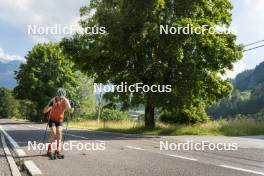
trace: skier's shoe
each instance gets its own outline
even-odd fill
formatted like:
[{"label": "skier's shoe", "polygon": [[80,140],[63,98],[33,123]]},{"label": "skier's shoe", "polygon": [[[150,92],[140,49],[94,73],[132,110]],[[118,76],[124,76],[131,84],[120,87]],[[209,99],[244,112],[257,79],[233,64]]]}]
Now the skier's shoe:
[{"label": "skier's shoe", "polygon": [[56,153],[56,157],[59,159],[64,159],[64,155],[61,153],[57,151],[54,153]]},{"label": "skier's shoe", "polygon": [[48,156],[52,153],[51,146],[51,144],[48,145],[47,156]]},{"label": "skier's shoe", "polygon": [[51,152],[47,154],[48,156],[51,160],[55,160],[56,158],[56,154]]}]

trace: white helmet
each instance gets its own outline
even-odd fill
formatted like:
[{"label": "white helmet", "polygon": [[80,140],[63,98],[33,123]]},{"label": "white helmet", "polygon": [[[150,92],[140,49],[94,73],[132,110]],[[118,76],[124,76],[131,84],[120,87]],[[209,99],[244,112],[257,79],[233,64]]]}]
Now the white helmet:
[{"label": "white helmet", "polygon": [[59,88],[57,91],[57,96],[62,97],[66,97],[66,92],[63,88]]}]

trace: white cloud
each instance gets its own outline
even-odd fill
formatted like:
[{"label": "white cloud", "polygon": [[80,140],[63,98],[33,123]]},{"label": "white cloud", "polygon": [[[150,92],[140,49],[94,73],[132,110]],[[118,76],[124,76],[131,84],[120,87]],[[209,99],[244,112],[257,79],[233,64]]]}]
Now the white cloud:
[{"label": "white cloud", "polygon": [[6,20],[15,24],[20,25],[27,26],[28,24],[51,25],[58,23],[63,24],[68,24],[74,20],[75,18],[79,16],[79,9],[80,7],[89,3],[89,0],[80,0],[76,1],[68,0],[37,0],[39,1],[33,0],[0,0],[0,5],[1,3],[0,9],[1,13],[0,17],[2,20]]},{"label": "white cloud", "polygon": [[[76,20],[79,16],[79,7],[89,4],[89,0],[55,0],[57,1],[51,0],[0,0],[0,21],[3,21],[19,28],[23,31],[26,36],[27,34],[27,29],[28,25],[51,26],[56,24],[60,24],[65,26],[70,25],[76,22]],[[50,41],[54,41],[62,37],[46,36],[41,36],[35,37],[29,36],[33,42],[37,42],[41,41],[41,42],[49,40]]]},{"label": "white cloud", "polygon": [[0,50],[0,62],[8,63],[9,62],[17,60],[17,61],[21,61],[25,62],[26,61],[23,57],[16,55],[11,55],[4,53],[3,49],[1,47]]},{"label": "white cloud", "polygon": [[227,78],[235,78],[236,75],[242,72],[247,69],[248,69],[247,65],[245,64],[243,60],[242,60],[238,61],[238,62],[234,64],[234,66],[233,70],[231,70],[227,71],[227,73],[222,77]]},{"label": "white cloud", "polygon": [[[234,6],[233,12],[233,19],[232,26],[237,27],[238,43],[247,44],[262,40],[264,39],[264,23],[262,22],[264,18],[264,0],[231,0]],[[264,61],[263,48],[260,48],[255,50],[244,52],[244,55],[241,61],[237,62],[234,66],[234,71],[228,71],[227,77],[233,77],[240,72],[246,69],[251,69],[255,67],[259,63]],[[248,49],[255,46],[250,46],[245,49]],[[257,44],[257,46],[261,44]]]}]

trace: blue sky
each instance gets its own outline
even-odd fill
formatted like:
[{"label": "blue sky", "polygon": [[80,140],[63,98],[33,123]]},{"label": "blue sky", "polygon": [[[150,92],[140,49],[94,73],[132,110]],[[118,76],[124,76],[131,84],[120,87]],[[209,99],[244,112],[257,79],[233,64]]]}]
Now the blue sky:
[{"label": "blue sky", "polygon": [[[60,36],[55,38],[51,36],[33,36],[27,34],[27,29],[29,24],[33,25],[33,24],[45,26],[45,25],[50,26],[57,24],[67,25],[76,24],[79,18],[79,8],[84,5],[88,4],[89,0],[0,0],[0,61],[5,62],[13,60],[23,60],[27,52],[38,42],[57,41],[61,38]],[[234,6],[233,12],[233,19],[232,26],[237,29],[238,43],[248,44],[260,40],[264,40],[264,0],[231,0]],[[234,71],[229,71],[226,77],[233,77],[238,73],[246,69],[254,68],[258,64],[264,60],[264,47],[247,52],[245,52],[242,60],[234,64]]]},{"label": "blue sky", "polygon": [[[232,12],[233,14],[233,20],[232,24],[237,30],[237,34],[238,38],[237,43],[249,44],[257,41],[264,40],[264,0],[230,0],[233,4],[234,8]],[[234,71],[228,73],[227,76],[230,77],[234,77],[238,73],[244,70],[254,68],[258,64],[264,60],[264,47],[255,50],[249,51],[244,53],[243,59],[236,63],[234,67]],[[256,45],[256,46],[264,44],[263,42]]]}]

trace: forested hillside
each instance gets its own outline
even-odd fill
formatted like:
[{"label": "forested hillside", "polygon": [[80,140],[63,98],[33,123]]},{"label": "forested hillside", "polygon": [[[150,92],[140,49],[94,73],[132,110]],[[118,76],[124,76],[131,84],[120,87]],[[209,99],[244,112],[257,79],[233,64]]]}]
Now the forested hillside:
[{"label": "forested hillside", "polygon": [[257,65],[255,69],[249,70],[247,70],[237,75],[237,76],[233,81],[234,87],[240,91],[251,90],[255,88],[260,84],[264,83],[264,62],[263,62],[258,65]]},{"label": "forested hillside", "polygon": [[234,88],[232,95],[228,98],[223,99],[220,103],[214,106],[207,109],[208,114],[214,118],[225,117],[234,117],[239,115],[243,115],[252,116],[259,118],[264,110],[264,62],[257,65],[255,69],[245,71],[237,75],[237,77],[233,80],[231,80],[233,84]]}]

